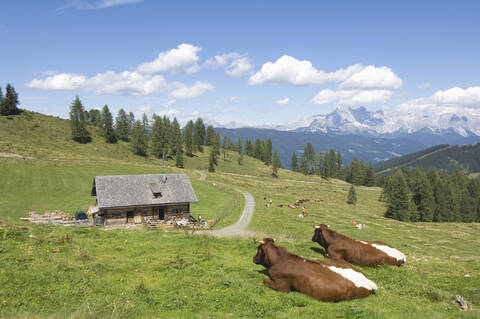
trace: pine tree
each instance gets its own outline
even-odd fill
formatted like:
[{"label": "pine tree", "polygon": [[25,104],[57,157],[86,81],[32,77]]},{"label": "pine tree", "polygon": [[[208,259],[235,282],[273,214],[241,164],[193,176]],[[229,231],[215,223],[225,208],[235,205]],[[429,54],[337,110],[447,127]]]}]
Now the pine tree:
[{"label": "pine tree", "polygon": [[271,165],[272,163],[272,143],[271,139],[267,139],[265,142],[264,155],[263,159],[266,165]]},{"label": "pine tree", "polygon": [[296,172],[297,170],[298,172],[298,159],[296,153],[294,153],[296,152],[292,153],[291,162],[291,167],[292,171]]},{"label": "pine tree", "polygon": [[226,136],[224,136],[222,144],[223,154],[223,158],[225,162],[226,160],[226,158],[228,150],[228,144],[229,138]]},{"label": "pine tree", "polygon": [[278,170],[281,166],[281,162],[280,157],[276,149],[273,154],[272,165],[272,176],[275,178],[279,177],[278,176]]},{"label": "pine tree", "polygon": [[184,168],[184,166],[182,144],[180,143],[181,144],[177,144],[176,155],[176,161],[175,163],[176,167],[180,168]]},{"label": "pine tree", "polygon": [[214,146],[216,153],[217,157],[218,156],[220,155],[220,144],[221,140],[220,133],[217,132],[215,135],[215,141]]},{"label": "pine tree", "polygon": [[192,120],[190,120],[187,124],[184,130],[184,138],[183,138],[185,143],[186,155],[192,157],[193,155],[193,133],[194,125]]},{"label": "pine tree", "polygon": [[150,130],[150,125],[148,117],[144,112],[142,115],[142,126],[144,129],[146,135],[148,136],[148,134]]},{"label": "pine tree", "polygon": [[237,160],[237,161],[239,165],[243,165],[243,154],[241,153],[239,153]]},{"label": "pine tree", "polygon": [[210,150],[209,160],[209,164],[208,171],[211,172],[215,172],[215,159],[216,157],[212,148]]},{"label": "pine tree", "polygon": [[411,200],[407,183],[403,173],[400,169],[394,176],[392,180],[393,185],[391,194],[388,199],[388,207],[386,212],[384,216],[402,221],[410,221],[411,216],[412,206]]},{"label": "pine tree", "polygon": [[320,151],[315,157],[315,175],[319,176],[323,175],[323,171],[324,167],[323,166],[323,159],[324,161],[323,155]]},{"label": "pine tree", "polygon": [[375,174],[373,166],[374,165],[370,162],[366,171],[364,185],[367,186],[374,186],[375,184]]},{"label": "pine tree", "polygon": [[3,92],[1,86],[0,87],[0,109],[1,111],[2,104],[4,100]]},{"label": "pine tree", "polygon": [[128,116],[129,126],[129,133],[131,136],[133,129],[133,127],[135,123],[135,118],[133,112],[129,112]]},{"label": "pine tree", "polygon": [[116,143],[117,141],[113,127],[113,120],[112,115],[109,110],[107,105],[104,105],[101,115],[102,123],[101,127],[102,129],[102,134],[104,138],[107,143]]},{"label": "pine tree", "polygon": [[213,145],[215,142],[215,137],[216,139],[215,132],[215,131],[212,125],[210,125],[207,127],[206,134],[206,139],[205,144],[208,146],[213,146]]},{"label": "pine tree", "polygon": [[147,148],[147,139],[144,128],[143,123],[137,120],[134,125],[132,132],[132,136],[131,147],[134,154],[142,156],[146,156]]},{"label": "pine tree", "polygon": [[130,127],[129,122],[129,117],[122,107],[118,112],[116,119],[115,126],[115,134],[118,139],[121,140],[128,142],[129,138]]},{"label": "pine tree", "polygon": [[198,118],[195,123],[194,126],[194,143],[195,147],[199,152],[203,152],[203,146],[205,143],[205,134],[206,136],[205,130],[205,126],[203,120],[200,118]]},{"label": "pine tree", "polygon": [[347,204],[355,205],[357,201],[357,197],[355,189],[353,185],[351,185],[348,195],[347,202]]},{"label": "pine tree", "polygon": [[69,116],[70,114],[70,121],[71,127],[72,139],[80,143],[87,143],[91,141],[90,135],[86,127],[86,122],[84,117],[84,113],[83,106],[78,96],[76,96],[75,100],[72,102],[70,111]]},{"label": "pine tree", "polygon": [[425,222],[432,222],[435,208],[435,200],[432,188],[430,182],[422,168],[417,167],[413,179],[413,186],[412,190],[413,196],[413,201],[416,206],[419,215],[418,220]]},{"label": "pine tree", "polygon": [[2,97],[2,103],[0,103],[0,115],[15,115],[19,113],[20,113],[20,109],[17,108],[17,107],[19,103],[18,98],[18,94],[15,90],[14,87],[7,83],[5,97]]},{"label": "pine tree", "polygon": [[449,211],[448,213],[447,203],[446,186],[444,182],[439,176],[438,172],[434,168],[430,168],[427,172],[427,176],[429,180],[432,187],[435,200],[435,208],[433,220],[435,222],[444,222],[448,221]]},{"label": "pine tree", "polygon": [[336,157],[337,161],[336,165],[337,175],[338,173],[337,178],[342,178],[342,177],[343,160],[341,154],[338,150]]}]

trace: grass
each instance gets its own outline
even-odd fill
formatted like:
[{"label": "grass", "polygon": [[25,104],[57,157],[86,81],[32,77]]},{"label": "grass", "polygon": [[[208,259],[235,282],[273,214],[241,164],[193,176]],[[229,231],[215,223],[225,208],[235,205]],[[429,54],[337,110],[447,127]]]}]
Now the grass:
[{"label": "grass", "polygon": [[[230,154],[226,162],[221,159],[216,173],[208,173],[206,181],[200,181],[196,170],[206,167],[208,150],[194,158],[187,158],[185,170],[168,167],[164,170],[156,159],[131,157],[121,145],[117,145],[117,154],[91,152],[80,144],[78,152],[66,145],[56,148],[54,139],[51,150],[46,150],[45,139],[39,139],[36,147],[33,137],[15,138],[0,127],[2,151],[37,157],[32,160],[0,159],[0,265],[0,317],[5,318],[106,318],[143,317],[198,318],[480,318],[480,255],[479,224],[445,223],[405,223],[383,218],[385,208],[378,200],[380,188],[357,188],[357,205],[346,205],[349,184],[333,180],[329,181],[281,170],[279,179],[270,178],[270,168],[246,156],[242,167],[238,165],[234,154]],[[157,173],[162,171],[188,173],[200,202],[192,206],[193,214],[213,218],[225,215],[216,227],[221,227],[237,220],[243,206],[243,197],[236,190],[246,190],[254,196],[256,205],[251,228],[266,235],[278,238],[278,242],[290,251],[308,258],[323,259],[321,246],[311,241],[314,225],[322,222],[351,237],[369,240],[382,240],[402,250],[408,257],[404,267],[361,268],[379,287],[378,293],[364,299],[338,303],[322,303],[298,293],[280,293],[265,287],[262,280],[267,277],[263,267],[251,263],[257,247],[251,239],[221,239],[180,233],[137,230],[104,231],[100,229],[70,228],[22,223],[16,219],[31,210],[63,209],[69,212],[87,208],[94,200],[90,193],[93,175]],[[319,199],[318,203],[309,202],[305,204],[311,216],[300,220],[298,209],[278,208],[277,204],[290,204],[300,198]],[[453,299],[458,293],[474,307],[471,311],[461,312]],[[351,221],[367,224],[367,228],[360,231],[351,226]],[[264,198],[273,199],[273,207],[266,208]],[[60,120],[47,117],[53,126]],[[0,125],[10,121],[0,117]]]}]

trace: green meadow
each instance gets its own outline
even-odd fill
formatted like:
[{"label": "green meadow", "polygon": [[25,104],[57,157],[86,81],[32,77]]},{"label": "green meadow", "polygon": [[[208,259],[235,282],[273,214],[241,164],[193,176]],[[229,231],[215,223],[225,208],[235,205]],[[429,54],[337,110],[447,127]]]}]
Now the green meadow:
[{"label": "green meadow", "polygon": [[[245,157],[243,166],[238,165],[235,153],[228,153],[225,161],[220,156],[216,173],[206,172],[208,149],[192,158],[185,158],[185,169],[173,168],[173,161],[167,161],[165,169],[158,159],[137,157],[129,152],[127,143],[108,145],[93,131],[93,143],[81,145],[68,140],[68,122],[34,113],[25,113],[11,119],[0,117],[0,152],[30,156],[34,159],[0,158],[0,318],[257,318],[480,318],[480,225],[456,223],[405,223],[383,218],[385,207],[378,199],[382,189],[362,187],[357,188],[357,205],[346,205],[349,184],[280,170],[278,179],[270,178],[270,168],[256,160]],[[380,287],[377,293],[364,299],[337,303],[324,303],[295,292],[286,294],[264,287],[265,270],[252,262],[257,246],[251,238],[216,238],[189,233],[139,230],[115,230],[105,231],[101,228],[79,228],[31,224],[18,220],[29,212],[60,209],[70,213],[88,208],[96,199],[90,195],[94,175],[145,174],[162,172],[182,172],[188,175],[199,200],[192,208],[192,215],[219,220],[215,229],[234,223],[243,210],[244,200],[238,189],[250,192],[256,200],[255,212],[250,227],[262,236],[271,236],[290,251],[308,258],[323,259],[321,246],[311,241],[314,226],[319,223],[329,224],[334,229],[354,238],[384,241],[406,253],[407,263],[401,267],[360,268],[364,273]],[[310,215],[303,219],[296,217],[302,210],[287,208],[298,199],[311,199],[304,204]],[[474,309],[461,312],[455,301],[455,295],[461,295]],[[366,224],[366,229],[359,231],[351,222]],[[206,181],[201,180],[198,170],[207,175]],[[272,200],[272,207],[267,208],[265,198]],[[15,130],[23,125],[25,129]]]}]

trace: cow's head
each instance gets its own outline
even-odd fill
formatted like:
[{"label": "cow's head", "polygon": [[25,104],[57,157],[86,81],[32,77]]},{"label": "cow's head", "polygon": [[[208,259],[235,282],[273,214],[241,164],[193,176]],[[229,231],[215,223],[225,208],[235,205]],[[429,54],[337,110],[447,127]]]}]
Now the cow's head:
[{"label": "cow's head", "polygon": [[253,258],[253,262],[256,264],[260,264],[267,268],[271,266],[267,256],[267,250],[269,246],[274,243],[274,239],[270,238],[264,238],[263,240],[259,242],[260,244],[258,247],[257,253]]},{"label": "cow's head", "polygon": [[326,246],[328,245],[325,239],[324,233],[327,229],[328,231],[328,226],[324,224],[319,224],[321,225],[315,226],[314,234],[311,241],[319,243],[322,247],[327,248]]}]

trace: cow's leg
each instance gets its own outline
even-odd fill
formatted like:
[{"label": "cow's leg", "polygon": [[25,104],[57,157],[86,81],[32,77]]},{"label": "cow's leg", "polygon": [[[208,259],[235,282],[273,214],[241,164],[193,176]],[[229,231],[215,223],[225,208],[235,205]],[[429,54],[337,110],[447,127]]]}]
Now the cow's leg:
[{"label": "cow's leg", "polygon": [[274,281],[270,279],[266,278],[264,280],[264,285],[272,289],[281,291],[286,292],[290,292],[290,287],[289,283],[285,280],[278,280]]}]

